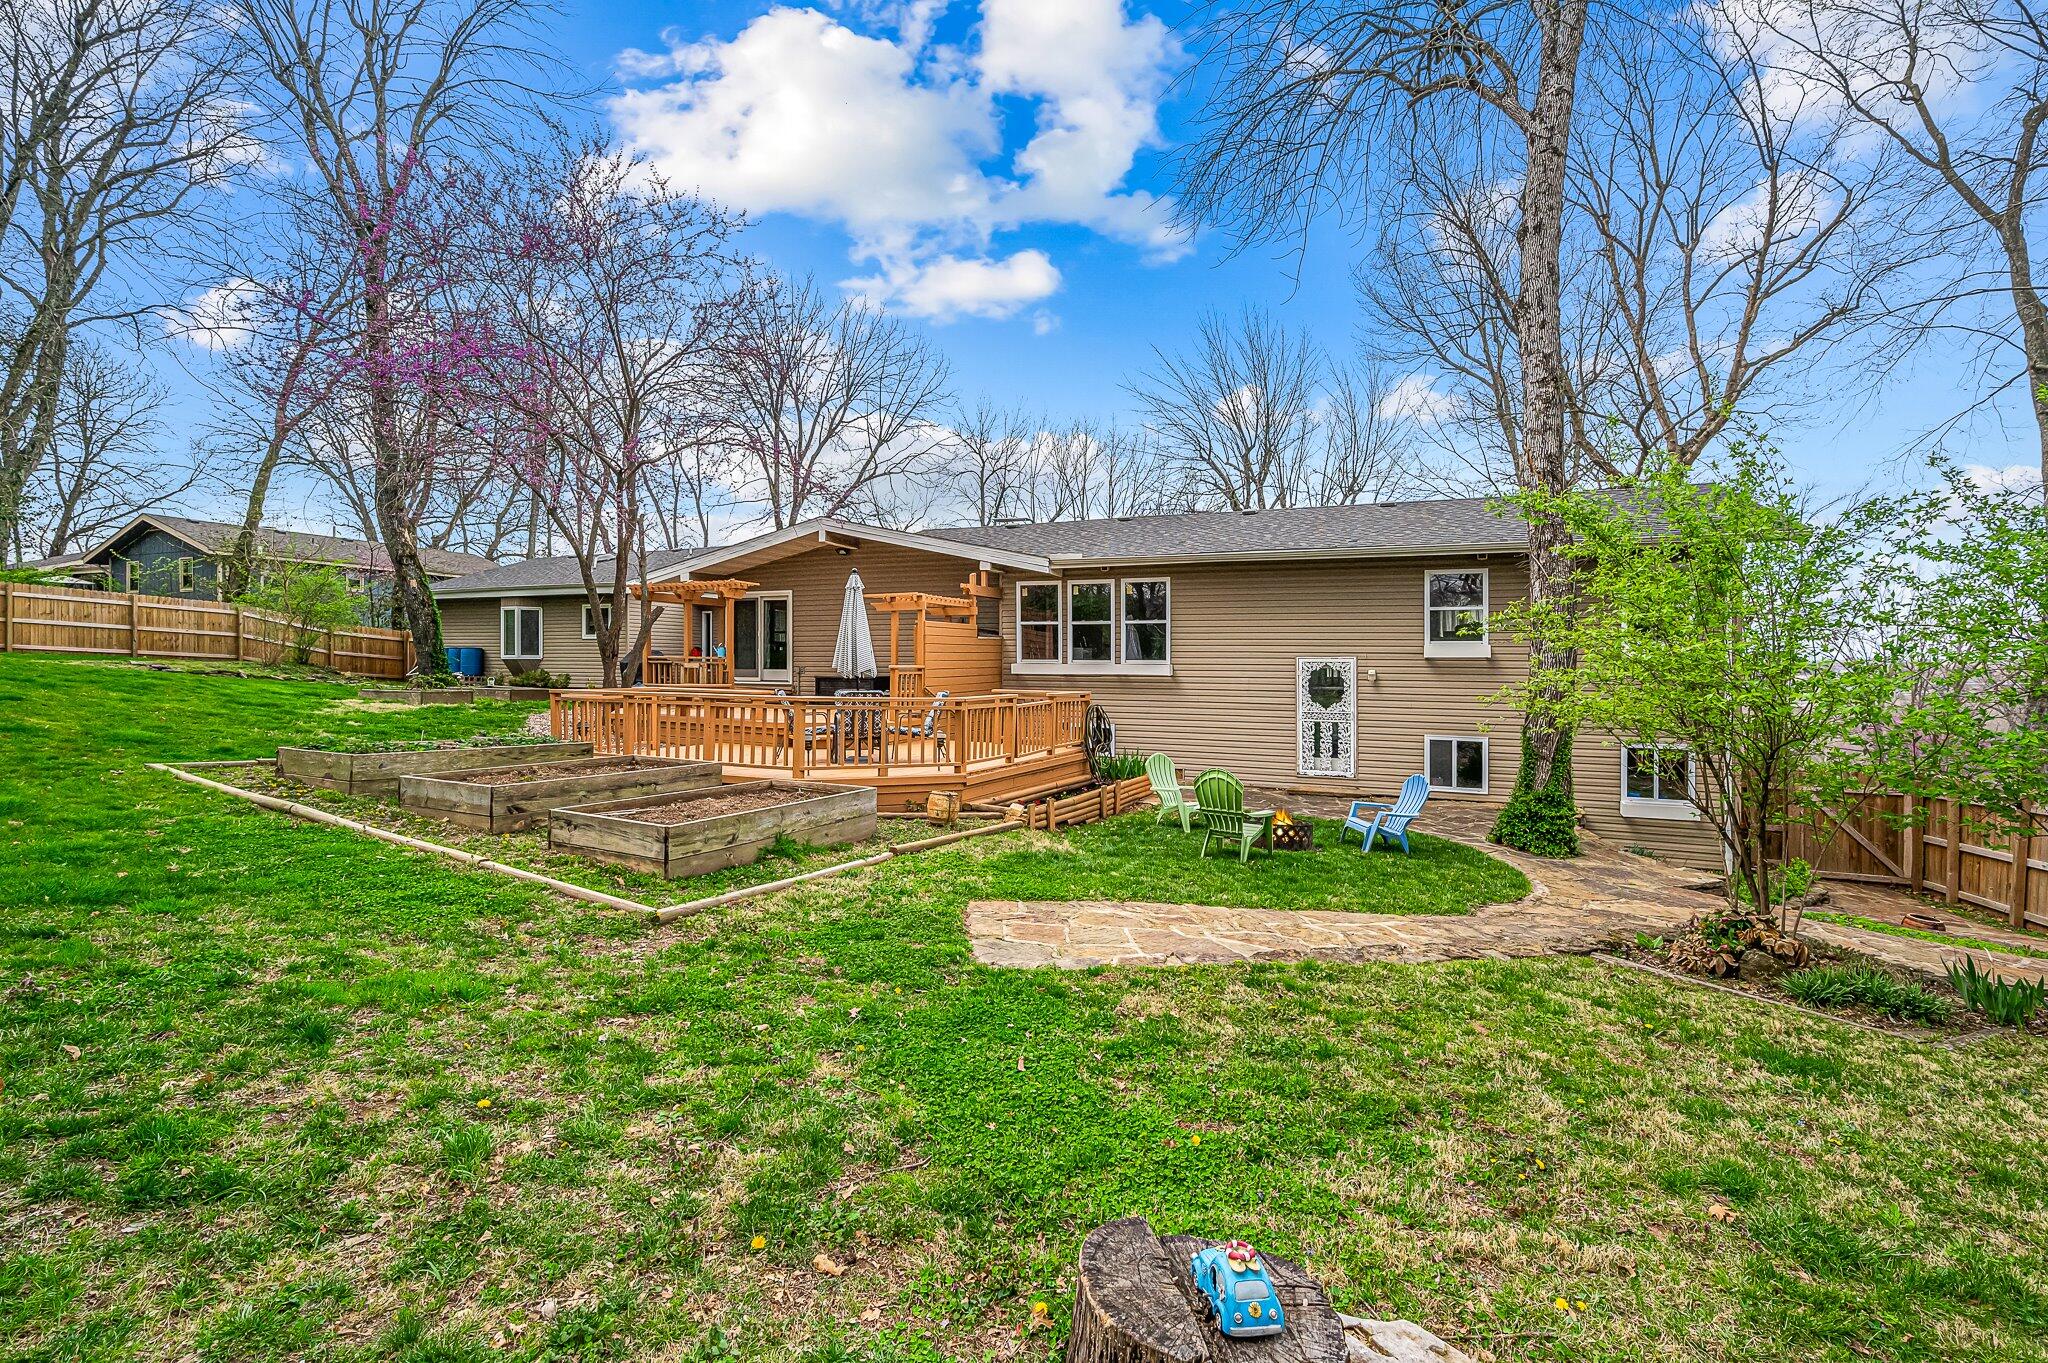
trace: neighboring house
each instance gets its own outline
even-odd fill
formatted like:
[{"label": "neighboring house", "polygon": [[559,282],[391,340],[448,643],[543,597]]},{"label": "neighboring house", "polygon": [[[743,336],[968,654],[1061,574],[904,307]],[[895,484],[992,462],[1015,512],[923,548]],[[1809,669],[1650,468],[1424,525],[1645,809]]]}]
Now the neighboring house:
[{"label": "neighboring house", "polygon": [[[65,572],[72,578],[108,589],[195,600],[218,600],[220,567],[240,534],[241,525],[150,513],[141,515],[91,549],[27,565]],[[367,599],[366,616],[373,622],[387,610],[391,570],[384,546],[369,541],[262,527],[255,532],[259,569],[263,566],[332,567],[343,572],[352,587]],[[423,547],[420,557],[430,578],[437,581],[472,574],[493,566],[491,559]]]},{"label": "neighboring house", "polygon": [[[734,610],[733,684],[804,693],[827,687],[847,573],[859,568],[867,591],[974,595],[979,636],[1000,640],[994,685],[1088,690],[1115,722],[1121,748],[1169,753],[1186,774],[1222,765],[1254,785],[1386,797],[1411,773],[1426,772],[1441,800],[1504,802],[1519,770],[1520,715],[1489,699],[1528,670],[1527,649],[1492,629],[1494,611],[1527,592],[1526,527],[1482,500],[1443,500],[1341,507],[1134,517],[1085,522],[893,531],[822,519],[718,549],[657,558],[649,581],[738,579],[753,584]],[[437,586],[449,642],[485,648],[493,671],[541,665],[589,685],[600,680],[575,565],[565,558],[512,565]],[[1720,841],[1690,801],[1691,767],[1683,751],[1626,748],[1599,734],[1582,734],[1573,756],[1578,805],[1601,835],[1703,868],[1721,867]],[[719,652],[723,604],[667,609],[652,633],[655,651],[677,657]],[[878,656],[888,665],[887,616],[870,608]],[[642,607],[628,602],[630,640]]]}]

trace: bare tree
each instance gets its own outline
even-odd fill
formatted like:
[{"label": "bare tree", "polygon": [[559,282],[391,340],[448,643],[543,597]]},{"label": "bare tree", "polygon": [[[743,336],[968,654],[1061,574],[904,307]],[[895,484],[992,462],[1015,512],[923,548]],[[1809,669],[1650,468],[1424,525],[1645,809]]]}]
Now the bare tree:
[{"label": "bare tree", "polygon": [[[445,360],[430,340],[439,323],[424,314],[435,271],[401,227],[437,218],[430,204],[432,168],[497,138],[507,107],[542,51],[535,28],[543,0],[229,0],[237,34],[262,74],[249,93],[275,138],[309,166],[309,175],[278,192],[299,193],[329,239],[347,244],[351,272],[345,357],[361,390],[375,525],[393,567],[395,603],[425,667],[442,665],[440,621],[420,558],[416,513],[433,478],[439,438],[452,433],[430,406],[446,375],[418,379],[418,345]],[[421,411],[404,412],[408,392],[419,395]]]},{"label": "bare tree", "polygon": [[[1569,485],[1561,259],[1574,106],[1589,17],[1589,0],[1256,0],[1252,4],[1215,9],[1202,34],[1213,76],[1199,122],[1202,133],[1183,169],[1181,212],[1190,223],[1226,223],[1244,242],[1299,232],[1331,205],[1355,209],[1378,149],[1411,136],[1421,118],[1450,120],[1498,132],[1518,152],[1516,329],[1521,402],[1516,468],[1519,486],[1559,494]],[[1524,845],[1573,846],[1569,729],[1535,714],[1525,723],[1522,768],[1516,794],[1495,833]],[[1572,600],[1565,530],[1554,518],[1539,518],[1530,529],[1531,595],[1541,602]],[[1536,674],[1571,669],[1574,658],[1538,646],[1531,661]]]},{"label": "bare tree", "polygon": [[851,297],[832,302],[808,279],[771,278],[751,292],[723,343],[708,386],[721,410],[725,441],[748,466],[747,491],[779,530],[806,518],[861,511],[891,518],[890,494],[948,444],[948,433],[938,421],[947,397],[948,366],[930,344],[900,322]]},{"label": "bare tree", "polygon": [[[1869,209],[1901,172],[1896,151],[1862,145],[1854,116],[1833,102],[1793,93],[1767,98],[1757,55],[1728,44],[1696,10],[1666,28],[1660,44],[1615,44],[1593,81],[1574,160],[1571,207],[1585,233],[1588,321],[1602,328],[1580,404],[1580,453],[1599,476],[1637,475],[1651,453],[1690,467],[1721,437],[1738,411],[1751,420],[1781,420],[1823,390],[1816,376],[1838,342],[1873,322],[1887,285],[1921,262],[1911,244]],[[1603,418],[1619,423],[1620,439],[1601,439]]]},{"label": "bare tree", "polygon": [[98,539],[139,514],[177,498],[198,485],[207,470],[198,452],[184,462],[163,458],[160,448],[165,429],[157,413],[166,399],[164,387],[139,367],[136,356],[91,340],[74,338],[68,348],[56,424],[47,456],[38,467],[28,487],[28,533],[17,553],[33,548],[42,555],[57,557]]},{"label": "bare tree", "polygon": [[946,457],[954,492],[974,524],[985,526],[1026,515],[1029,476],[1028,448],[1032,423],[1019,412],[999,408],[984,394],[973,407],[957,415],[953,422],[953,435]]},{"label": "bare tree", "polygon": [[[224,29],[217,9],[198,0],[0,0],[0,103],[0,322],[0,547],[15,544],[23,490],[56,439],[67,353],[72,337],[83,329],[138,323],[159,303],[163,264],[175,259],[180,237],[204,217],[209,194],[245,162],[249,145],[235,118]],[[137,278],[133,268],[146,253],[152,274]]]},{"label": "bare tree", "polygon": [[1902,310],[1899,341],[1909,345],[1936,331],[1972,347],[1995,392],[2024,383],[2035,421],[2044,491],[2048,498],[2048,304],[2035,277],[2041,174],[2048,166],[2042,135],[2048,123],[2048,14],[2025,0],[1723,0],[1716,10],[1726,38],[1755,56],[1760,101],[1823,94],[1846,110],[1856,127],[1882,142],[1913,174],[1887,204],[1892,219],[1921,238],[1926,266],[1939,271],[1935,285],[1916,307]]},{"label": "bare tree", "polygon": [[1155,347],[1152,367],[1127,385],[1164,457],[1177,465],[1198,504],[1244,511],[1289,506],[1298,500],[1302,476],[1315,440],[1316,406],[1325,368],[1322,353],[1305,332],[1287,329],[1261,308],[1247,307],[1234,317],[1213,310],[1202,315],[1193,345],[1183,352],[1170,354]]},{"label": "bare tree", "polygon": [[491,449],[505,471],[530,493],[579,572],[607,687],[635,680],[638,640],[628,653],[625,610],[629,584],[647,577],[649,472],[716,438],[716,419],[703,404],[700,386],[714,344],[724,339],[744,293],[732,241],[742,221],[686,192],[673,189],[647,164],[595,141],[566,139],[463,176],[449,202],[468,229],[458,237],[458,269],[475,282],[480,311],[472,331],[495,339],[481,356],[485,424],[509,427],[509,438]]},{"label": "bare tree", "polygon": [[1398,492],[1409,478],[1409,441],[1406,424],[1396,418],[1391,407],[1394,386],[1382,367],[1367,364],[1336,370],[1324,385],[1322,407],[1318,414],[1318,449],[1307,473],[1302,500],[1313,505],[1348,505],[1381,501]]}]

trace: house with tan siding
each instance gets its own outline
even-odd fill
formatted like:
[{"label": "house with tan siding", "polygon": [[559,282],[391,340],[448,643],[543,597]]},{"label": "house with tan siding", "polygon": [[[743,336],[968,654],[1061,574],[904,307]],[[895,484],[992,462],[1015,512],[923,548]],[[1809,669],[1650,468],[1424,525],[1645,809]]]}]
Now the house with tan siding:
[{"label": "house with tan siding", "polygon": [[[1492,627],[1497,610],[1527,592],[1526,529],[1484,500],[1470,499],[898,531],[822,519],[719,548],[670,556],[647,575],[650,582],[741,581],[736,597],[665,609],[652,631],[651,653],[678,658],[722,656],[730,613],[730,685],[803,696],[837,690],[831,662],[849,572],[861,573],[878,658],[916,672],[912,693],[1049,689],[1086,691],[1115,724],[1119,748],[1169,753],[1184,773],[1225,766],[1253,786],[1385,799],[1413,772],[1429,776],[1436,800],[1501,804],[1512,789],[1519,762],[1520,715],[1492,698],[1528,671],[1527,649]],[[540,559],[437,587],[449,642],[484,647],[495,668],[538,665],[595,684],[598,665],[572,563]],[[1579,809],[1598,834],[1703,869],[1721,866],[1720,840],[1691,801],[1690,764],[1684,752],[1631,747],[1589,732],[1573,752]],[[946,645],[915,656],[904,617],[881,607],[906,593],[948,601]],[[647,604],[627,601],[630,634]]]}]

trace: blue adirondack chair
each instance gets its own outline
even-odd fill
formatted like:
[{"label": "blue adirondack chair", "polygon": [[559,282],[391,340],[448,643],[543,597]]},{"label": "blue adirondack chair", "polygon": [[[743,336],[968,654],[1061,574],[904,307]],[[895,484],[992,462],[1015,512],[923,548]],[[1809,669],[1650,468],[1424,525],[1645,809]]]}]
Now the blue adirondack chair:
[{"label": "blue adirondack chair", "polygon": [[[1407,833],[1409,825],[1422,809],[1431,791],[1427,775],[1415,774],[1405,780],[1395,802],[1391,804],[1363,800],[1354,802],[1338,836],[1340,846],[1348,832],[1356,832],[1361,836],[1362,851],[1370,851],[1377,837],[1382,834],[1399,843],[1404,854],[1410,851]],[[1368,817],[1365,811],[1377,811]]]},{"label": "blue adirondack chair", "polygon": [[1203,839],[1198,855],[1205,858],[1212,837],[1227,847],[1235,843],[1241,863],[1248,861],[1250,850],[1267,832],[1274,810],[1245,810],[1243,784],[1232,774],[1219,768],[1201,773],[1196,782],[1197,815],[1203,825]]}]

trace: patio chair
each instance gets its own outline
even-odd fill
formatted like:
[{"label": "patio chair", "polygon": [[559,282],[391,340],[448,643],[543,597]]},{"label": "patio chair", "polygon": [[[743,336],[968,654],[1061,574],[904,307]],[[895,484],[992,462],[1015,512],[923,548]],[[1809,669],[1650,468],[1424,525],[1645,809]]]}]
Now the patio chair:
[{"label": "patio chair", "polygon": [[1241,781],[1226,770],[1214,769],[1200,774],[1195,784],[1198,815],[1205,831],[1199,854],[1205,858],[1211,838],[1215,838],[1226,844],[1236,842],[1241,863],[1248,862],[1250,849],[1268,831],[1274,810],[1247,811],[1244,807],[1244,790]]},{"label": "patio chair", "polygon": [[907,725],[892,723],[887,726],[889,736],[934,739],[936,746],[936,755],[943,760],[947,735],[938,729],[938,723],[943,704],[950,692],[946,690],[932,692],[931,703],[920,723]]},{"label": "patio chair", "polygon": [[[1354,801],[1338,837],[1340,846],[1347,832],[1357,832],[1361,837],[1362,851],[1370,851],[1378,835],[1384,834],[1399,843],[1404,854],[1410,851],[1407,834],[1408,827],[1424,806],[1431,790],[1427,775],[1415,774],[1406,779],[1395,801],[1391,804],[1369,801]],[[1378,811],[1368,818],[1364,811]]]},{"label": "patio chair", "polygon": [[1184,833],[1191,832],[1195,803],[1187,797],[1187,788],[1179,784],[1175,766],[1171,758],[1163,752],[1155,752],[1146,759],[1145,771],[1153,793],[1159,800],[1159,811],[1154,823],[1162,821],[1169,812],[1177,813]]}]

